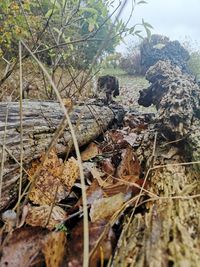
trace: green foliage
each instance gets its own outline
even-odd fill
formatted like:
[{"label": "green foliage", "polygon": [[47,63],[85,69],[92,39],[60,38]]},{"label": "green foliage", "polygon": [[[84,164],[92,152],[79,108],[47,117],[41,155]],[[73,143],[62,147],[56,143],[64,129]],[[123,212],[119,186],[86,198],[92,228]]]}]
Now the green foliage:
[{"label": "green foliage", "polygon": [[66,232],[65,233],[67,234],[68,231],[66,226],[62,223],[58,224],[56,226],[56,231]]},{"label": "green foliage", "polygon": [[[29,20],[32,21],[32,24],[35,30],[37,30],[37,24],[39,24],[39,19],[31,14],[30,11],[32,5],[30,0],[24,0],[20,6],[19,1],[7,0],[3,0],[5,1],[0,1],[0,48],[0,57],[5,55],[10,59],[10,55],[16,54],[16,52],[18,45],[18,40],[25,38],[29,38],[30,33],[29,32],[29,25],[28,27]],[[27,17],[24,16],[27,14]]]},{"label": "green foliage", "polygon": [[[119,43],[119,38],[110,38],[109,33],[111,26],[112,28],[112,36],[116,36],[117,27],[112,27],[114,26],[110,18],[106,20],[109,16],[108,9],[106,5],[102,1],[98,1],[93,0],[88,2],[88,7],[81,9],[83,13],[83,17],[82,24],[78,32],[79,35],[88,39],[87,41],[77,45],[76,48],[77,54],[79,54],[79,64],[80,68],[88,66],[92,61],[99,49],[99,48],[103,46],[101,56],[102,58],[105,53],[113,53],[116,45]],[[104,46],[105,39],[109,37],[109,39]],[[92,6],[95,7],[96,8],[92,8]]]},{"label": "green foliage", "polygon": [[[32,50],[37,49],[37,56],[46,63],[55,67],[65,65],[80,69],[88,68],[98,53],[99,63],[103,58],[109,54],[113,54],[116,46],[124,36],[130,34],[140,36],[140,31],[138,31],[136,26],[142,25],[149,37],[151,26],[143,20],[142,23],[129,27],[119,18],[114,25],[109,13],[109,8],[113,1],[109,0],[44,0],[36,1],[26,0],[22,1],[14,0],[5,0],[0,2],[0,56],[4,56],[8,60],[18,55],[18,41],[23,38]],[[135,5],[145,4],[145,1],[134,1]]]}]

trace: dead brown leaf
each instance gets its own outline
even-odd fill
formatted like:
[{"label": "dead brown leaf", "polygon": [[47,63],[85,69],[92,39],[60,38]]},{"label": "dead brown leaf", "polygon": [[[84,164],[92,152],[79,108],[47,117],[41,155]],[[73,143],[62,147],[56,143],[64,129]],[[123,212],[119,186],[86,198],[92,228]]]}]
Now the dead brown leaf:
[{"label": "dead brown leaf", "polygon": [[47,233],[47,230],[45,230],[39,227],[24,227],[22,228],[16,229],[10,236],[7,241],[2,248],[2,254],[0,262],[0,266],[3,267],[15,266],[16,267],[22,267],[33,266],[36,261],[38,265],[42,266],[43,258],[41,254],[40,254],[42,243],[42,241]]},{"label": "dead brown leaf", "polygon": [[104,194],[109,197],[117,194],[120,193],[120,192],[124,194],[126,200],[127,200],[131,197],[137,195],[140,191],[142,186],[144,186],[144,189],[147,189],[148,182],[144,184],[144,179],[139,179],[132,183],[130,181],[130,184],[124,183],[123,184],[123,180],[116,183],[116,184],[109,186],[108,186],[104,188],[103,189]]},{"label": "dead brown leaf", "polygon": [[90,217],[92,222],[96,222],[98,221],[107,219],[111,217],[116,211],[120,209],[123,204],[125,200],[124,195],[123,193],[120,193],[113,196],[105,198],[102,198],[94,201],[91,207],[90,212]]},{"label": "dead brown leaf", "polygon": [[[55,150],[52,150],[48,157],[45,161],[33,188],[30,193],[29,197],[32,202],[36,204],[43,205],[50,205],[54,202],[58,202],[66,197],[68,192],[70,191],[72,186],[74,185],[75,181],[79,176],[79,170],[77,162],[74,158],[70,158],[65,164],[60,160],[56,154]],[[40,161],[34,161],[31,168],[28,173],[32,176],[35,172],[40,166]]]},{"label": "dead brown leaf", "polygon": [[[51,207],[46,205],[46,206],[33,207],[29,207],[29,210],[26,219],[26,223],[32,226],[39,226],[49,228],[47,229],[52,230],[58,224],[63,222],[67,217],[67,215],[65,211],[61,208],[55,205],[51,211]],[[49,219],[50,212],[52,213]]]},{"label": "dead brown leaf", "polygon": [[[72,231],[70,235],[71,239],[69,240],[68,245],[69,251],[67,257],[68,261],[68,265],[66,266],[75,267],[82,267],[83,259],[82,253],[83,249],[83,225],[81,221]],[[90,260],[89,266],[94,267],[100,266],[99,265],[100,261],[101,262],[101,266],[104,266],[103,262],[107,260],[111,257],[115,240],[115,236],[111,228],[108,231],[102,239],[97,246],[97,247],[93,254],[91,255]],[[97,243],[97,241],[104,230],[105,229],[106,221],[102,221],[97,223],[93,223],[89,222],[89,247],[90,251],[92,250]]]},{"label": "dead brown leaf", "polygon": [[[61,176],[62,170],[62,163],[57,156],[55,152],[55,150],[52,150],[49,155],[47,159],[45,161],[37,179],[33,188],[30,193],[29,197],[32,202],[36,204],[45,205],[51,205],[54,201],[59,202],[60,200],[65,198],[67,194],[66,190],[63,186],[59,178]],[[32,177],[35,172],[40,166],[40,163],[37,161],[32,164],[31,170],[30,168],[29,173]],[[55,199],[55,195],[56,193],[56,197]]]},{"label": "dead brown leaf", "polygon": [[43,242],[43,244],[42,251],[45,257],[45,262],[47,267],[60,267],[62,264],[64,257],[66,249],[65,250],[66,238],[66,234],[63,232],[53,232],[48,234]]},{"label": "dead brown leaf", "polygon": [[114,175],[115,171],[115,169],[113,165],[114,164],[112,164],[110,159],[105,159],[104,161],[103,159],[102,166],[102,171],[108,175],[112,175],[110,176]]},{"label": "dead brown leaf", "polygon": [[81,157],[83,161],[87,161],[97,156],[98,155],[102,154],[102,152],[100,148],[99,149],[98,145],[92,142],[93,143],[90,143],[86,149],[81,153]]},{"label": "dead brown leaf", "polygon": [[136,155],[131,147],[128,147],[125,151],[124,155],[120,164],[117,169],[117,177],[118,177],[127,181],[130,181],[135,182],[139,177],[141,169],[139,161]]}]

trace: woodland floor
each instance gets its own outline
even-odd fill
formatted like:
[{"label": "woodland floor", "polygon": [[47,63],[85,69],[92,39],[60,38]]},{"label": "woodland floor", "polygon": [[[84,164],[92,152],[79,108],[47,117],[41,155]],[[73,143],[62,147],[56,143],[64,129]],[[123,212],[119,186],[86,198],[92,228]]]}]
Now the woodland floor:
[{"label": "woodland floor", "polygon": [[[105,241],[104,250],[109,252],[103,256],[107,260],[111,257],[112,253],[110,248],[113,241],[107,237],[111,235],[111,239],[115,240],[114,234],[110,235],[112,231],[109,226],[107,229],[105,225],[114,225],[121,213],[118,214],[119,207],[127,208],[123,204],[126,197],[130,197],[130,193],[127,188],[129,188],[126,183],[135,183],[131,188],[134,194],[139,194],[138,189],[135,184],[142,185],[144,180],[140,178],[141,167],[136,155],[130,147],[139,135],[143,128],[146,129],[146,124],[142,123],[130,116],[126,121],[127,125],[123,129],[111,130],[108,131],[104,142],[100,143],[91,143],[86,150],[81,156],[84,162],[84,168],[89,169],[93,177],[92,182],[87,191],[87,199],[91,198],[91,210],[90,215],[92,219],[89,224],[90,238],[90,249],[97,243],[97,246],[92,251],[90,266],[97,266],[99,261],[97,252],[100,244],[98,240],[99,236],[103,236]],[[47,226],[46,218],[54,217],[52,211],[47,208],[52,203],[46,202],[41,195],[50,194],[49,198],[55,203],[55,193],[53,189],[48,187],[43,189],[36,185],[36,189],[32,194],[31,202],[41,206],[33,206],[33,217],[31,217],[30,207],[29,209],[30,217],[26,216],[26,224],[33,226],[44,226],[51,230],[57,225],[59,221],[68,220],[70,228],[72,223],[70,218],[81,205],[81,197],[77,203],[77,198],[80,192],[73,192],[76,197],[72,197],[73,202],[78,204],[72,205],[72,209],[66,209],[70,212],[66,215],[66,212],[59,207],[55,211],[63,218],[57,217],[51,225],[49,218]],[[18,231],[14,231],[12,238],[3,246],[1,262],[4,266],[12,266],[12,262],[18,263],[18,266],[25,262],[25,255],[22,249],[34,255],[41,250],[42,242],[30,241],[31,247],[35,248],[34,250],[27,248],[27,241],[38,235],[41,240],[43,239],[42,234],[46,235],[46,232],[38,233],[36,228],[30,228],[21,227]],[[120,73],[107,73],[115,76],[119,79],[120,87],[120,95],[116,100],[126,111],[141,112],[146,113],[155,111],[154,107],[144,108],[138,105],[137,101],[139,96],[139,91],[147,87],[148,83],[144,77],[135,77]],[[80,221],[74,226],[70,236],[68,246],[70,250],[68,257],[69,266],[81,266],[82,257],[77,265],[73,265],[77,260],[77,251],[82,252],[82,247],[83,243],[82,236],[82,222]],[[49,176],[50,180],[49,185],[56,187],[55,182],[59,173],[64,173],[63,166],[60,162],[56,154],[52,152],[43,167],[41,172],[45,173],[45,177],[41,175],[42,184],[46,185],[44,182]],[[67,164],[66,173],[73,173],[73,180],[70,186],[70,191],[79,174],[77,168],[77,164],[75,159],[68,159]],[[58,248],[64,248],[63,244],[66,243],[66,235],[61,236],[64,232],[58,232],[59,237],[52,237],[52,242],[56,244],[56,238],[60,239],[59,240]],[[49,260],[54,260],[51,254],[50,246],[47,243],[47,252],[44,252],[46,262]],[[57,263],[57,265],[47,265],[50,266],[59,266],[59,262],[64,259],[64,249],[60,255],[55,255]],[[96,201],[96,194],[100,191],[101,194],[100,201],[102,207],[96,206],[92,203]],[[11,92],[11,83],[17,87],[18,84],[14,78],[11,82],[6,84],[8,92]],[[22,236],[21,242],[17,242],[16,246],[12,247],[13,239]],[[36,172],[36,168],[33,163],[29,172],[31,176]],[[118,180],[107,179],[115,173]],[[105,203],[103,198],[104,193],[108,196]],[[37,74],[37,85],[42,85],[39,80]],[[110,218],[111,214],[117,214],[113,217],[113,223]],[[107,184],[103,187],[99,186],[102,182]],[[58,200],[58,202],[65,197],[63,192],[63,196]],[[67,199],[65,204],[69,204],[70,199]],[[108,230],[107,234],[104,233],[104,228]],[[37,99],[37,95],[33,95],[33,99]],[[39,162],[35,162],[35,166],[39,166]],[[101,180],[105,173],[105,181]],[[118,165],[118,158],[122,159]],[[9,255],[7,251],[13,252]],[[109,209],[109,214],[105,213]],[[41,92],[39,88],[38,95]],[[132,121],[133,125],[129,126]],[[115,204],[119,202],[119,206]],[[35,229],[36,233],[32,233]],[[25,239],[22,235],[26,235]],[[17,98],[12,100],[18,100]],[[99,179],[97,184],[97,178]]]},{"label": "woodland floor", "polygon": [[[118,73],[120,74],[116,74],[116,76],[119,80],[120,88],[120,96],[117,97],[117,102],[123,106],[126,111],[143,112],[156,112],[155,107],[152,106],[148,108],[143,107],[138,104],[139,92],[141,90],[148,87],[149,83],[148,82],[145,78],[144,76],[136,76],[124,74]],[[110,74],[112,75],[112,73],[110,70]]]}]

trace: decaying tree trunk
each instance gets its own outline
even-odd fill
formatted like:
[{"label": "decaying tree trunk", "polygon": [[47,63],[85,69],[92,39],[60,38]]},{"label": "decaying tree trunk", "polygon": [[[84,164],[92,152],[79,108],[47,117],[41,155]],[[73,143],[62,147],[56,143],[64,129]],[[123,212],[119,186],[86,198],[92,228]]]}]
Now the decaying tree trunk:
[{"label": "decaying tree trunk", "polygon": [[[60,124],[64,123],[63,118],[64,117],[63,112],[59,104],[54,102],[36,102],[24,101],[23,106],[23,166],[26,170],[32,160],[41,156],[41,155],[49,145],[56,131]],[[1,194],[0,209],[7,207],[15,198],[17,193],[19,174],[19,165],[16,161],[20,161],[20,122],[19,103],[12,102],[10,103],[0,103],[0,144],[2,152],[3,150],[3,145],[5,145],[4,154],[4,159],[2,159],[3,152],[0,156],[1,162],[4,161],[2,171],[2,189]],[[76,136],[79,146],[81,146],[89,142],[94,139],[104,131],[115,119],[119,119],[120,114],[123,119],[123,109],[119,106],[111,105],[108,107],[101,103],[92,102],[89,104],[81,104],[73,108],[73,109],[70,113],[71,120],[75,130]],[[73,148],[71,134],[68,127],[66,127],[59,137],[56,143],[56,149],[58,154],[64,154]]]},{"label": "decaying tree trunk", "polygon": [[[139,102],[145,106],[156,104],[158,112],[153,125],[144,133],[143,140],[138,148],[136,152],[143,163],[146,162],[146,169],[151,168],[148,177],[149,186],[148,190],[157,196],[148,195],[149,201],[143,205],[145,209],[142,213],[138,213],[129,221],[125,224],[119,240],[112,264],[112,266],[157,267],[174,266],[183,267],[190,266],[194,267],[199,266],[200,260],[200,161],[200,124],[199,115],[200,107],[199,103],[200,99],[200,89],[190,77],[181,73],[180,69],[171,65],[169,62],[159,62],[147,71],[147,79],[152,83],[150,87],[141,92]],[[153,152],[154,136],[157,131],[155,155]]]}]

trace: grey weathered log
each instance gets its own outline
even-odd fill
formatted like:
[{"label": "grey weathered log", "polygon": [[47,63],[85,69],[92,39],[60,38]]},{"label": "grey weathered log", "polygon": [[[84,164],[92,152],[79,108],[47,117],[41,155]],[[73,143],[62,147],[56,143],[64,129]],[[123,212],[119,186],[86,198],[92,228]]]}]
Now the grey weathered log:
[{"label": "grey weathered log", "polygon": [[[32,160],[41,156],[41,155],[49,145],[56,131],[63,119],[64,115],[59,103],[51,102],[33,102],[27,100],[23,102],[23,166],[27,169]],[[15,102],[9,103],[0,103],[0,141],[1,151],[4,143],[5,126],[6,124],[5,152],[2,181],[2,191],[0,205],[0,209],[7,207],[14,198],[16,197],[19,177],[19,165],[15,160],[20,160],[20,122],[19,103]],[[79,146],[81,146],[93,140],[105,130],[114,121],[115,117],[116,107],[111,108],[100,103],[98,104],[93,102],[89,104],[80,104],[74,107],[70,114],[71,120],[75,130],[76,136]],[[67,152],[69,148],[72,149],[72,139],[70,131],[68,127],[66,128],[59,138],[56,144],[56,149],[58,154],[62,154]],[[0,153],[0,160],[2,163],[2,153]],[[6,115],[8,112],[7,125],[6,122]]]}]

